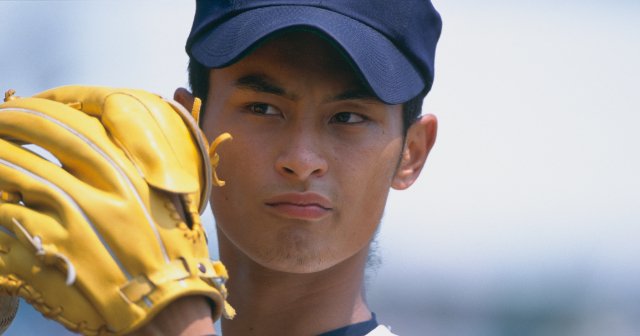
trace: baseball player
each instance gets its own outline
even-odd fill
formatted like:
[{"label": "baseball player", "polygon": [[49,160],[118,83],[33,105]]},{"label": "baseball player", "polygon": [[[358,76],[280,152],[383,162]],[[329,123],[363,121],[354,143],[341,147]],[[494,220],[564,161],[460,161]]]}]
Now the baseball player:
[{"label": "baseball player", "polygon": [[[78,133],[95,126],[95,130],[84,135],[87,143],[97,143],[112,160],[106,163],[79,140],[72,144],[88,152],[82,158],[96,163],[99,174],[105,174],[105,185],[96,182],[96,188],[124,190],[124,196],[105,202],[106,210],[74,217],[97,225],[85,225],[77,237],[88,237],[87,248],[99,243],[115,248],[98,256],[114,269],[123,270],[122,283],[110,295],[95,295],[95,320],[100,329],[88,329],[85,322],[70,321],[71,329],[87,333],[214,335],[213,321],[222,315],[236,318],[222,320],[223,335],[393,335],[389,329],[379,324],[365,301],[363,279],[370,244],[378,228],[390,188],[407,189],[418,178],[436,138],[437,120],[433,115],[420,115],[422,103],[433,83],[435,48],[441,29],[441,19],[429,0],[301,0],[199,1],[185,51],[190,55],[189,75],[192,92],[176,89],[175,100],[197,119],[207,139],[217,139],[206,152],[188,118],[175,119],[170,112],[153,114],[160,129],[155,135],[145,131],[148,108],[130,121],[127,116],[106,109],[114,92],[77,96],[78,89],[41,95],[100,119],[106,133],[90,121],[76,125],[74,120],[65,120]],[[80,283],[110,294],[107,271],[85,280],[83,269],[89,261],[77,259],[73,249],[52,248],[32,222],[36,215],[19,213],[15,208],[44,201],[17,192],[21,189],[0,179],[0,189],[11,215],[1,212],[0,255],[18,241],[36,251],[35,264],[55,268],[59,283]],[[137,222],[171,217],[192,246],[171,242],[184,240],[163,230],[173,224],[161,221],[147,234],[159,236],[158,261],[139,251],[157,242],[143,240],[137,252],[123,253],[133,242],[119,243],[113,228],[99,221],[106,218]],[[205,261],[197,213],[209,193],[210,177],[222,187],[211,190],[210,201],[216,220],[221,263]],[[120,91],[114,94],[136,99],[115,102],[119,110],[133,110],[130,106],[149,98],[140,92]],[[8,158],[5,164],[26,187],[42,180],[25,172]],[[129,199],[129,188],[142,198],[128,215],[112,204]],[[47,195],[60,195],[67,186],[53,188],[42,182]],[[134,187],[120,186],[119,175],[129,176]],[[153,151],[172,154],[159,160],[151,159]],[[187,127],[174,134],[165,130],[182,123]],[[234,140],[217,147],[229,131]],[[85,208],[81,201],[67,212]],[[11,110],[18,115],[29,109],[22,107]],[[78,160],[68,160],[78,170],[82,169]],[[192,139],[173,148],[173,141]],[[35,294],[19,292],[36,302]],[[84,170],[87,180],[96,174]],[[180,180],[193,187],[180,188]],[[185,167],[171,166],[177,160]],[[52,148],[63,157],[62,149]],[[48,310],[53,315],[66,313]]]},{"label": "baseball player", "polygon": [[[383,326],[379,326],[363,295],[363,274],[371,242],[380,222],[389,188],[406,189],[416,180],[435,140],[437,123],[433,115],[419,116],[423,98],[432,85],[434,52],[441,26],[440,18],[428,0],[384,1],[330,1],[199,1],[192,30],[186,48],[190,58],[190,79],[194,95],[207,100],[201,124],[209,139],[228,131],[235,139],[219,151],[223,159],[217,171],[227,182],[226,186],[213,191],[211,202],[217,224],[220,255],[230,274],[230,301],[239,313],[235,319],[221,321],[224,335],[388,335]],[[188,107],[193,99],[185,90],[178,90],[175,97]]]}]

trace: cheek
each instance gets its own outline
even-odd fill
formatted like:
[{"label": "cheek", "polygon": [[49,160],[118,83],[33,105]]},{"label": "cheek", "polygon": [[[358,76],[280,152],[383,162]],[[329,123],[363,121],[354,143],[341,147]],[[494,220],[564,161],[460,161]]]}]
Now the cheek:
[{"label": "cheek", "polygon": [[343,204],[345,220],[351,222],[356,223],[355,230],[361,229],[372,232],[379,224],[400,155],[402,142],[393,140],[386,145],[374,146],[355,152],[346,153],[341,157],[346,157],[337,167],[343,171],[340,181],[341,188],[344,195]]},{"label": "cheek", "polygon": [[254,140],[239,133],[234,133],[236,134],[231,141],[227,141],[220,146],[218,152],[220,158],[218,166],[216,170],[218,177],[225,182],[225,186],[214,189],[217,198],[222,198],[226,201],[241,202],[249,196],[253,195],[260,189],[264,179],[263,175],[270,171],[270,166],[267,152],[262,144]]},{"label": "cheek", "polygon": [[266,161],[261,157],[263,151],[255,149],[256,145],[246,139],[248,138],[230,130],[234,139],[222,143],[218,148],[219,161],[216,173],[220,180],[225,181],[224,187],[214,187],[212,194],[212,198],[215,204],[226,207],[236,208],[242,206],[247,200],[246,196],[249,195],[259,187],[258,181],[260,173],[265,171],[266,167],[264,165]]},{"label": "cheek", "polygon": [[343,170],[342,174],[348,183],[352,185],[356,184],[357,188],[352,188],[351,191],[360,190],[366,193],[372,188],[377,191],[388,189],[394,176],[400,157],[402,148],[401,143],[402,140],[398,138],[386,142],[374,143],[369,146],[363,146],[354,150],[353,148],[345,150],[336,150],[338,159],[335,164],[335,169]]},{"label": "cheek", "polygon": [[217,226],[236,247],[242,250],[248,255],[254,256],[253,250],[259,237],[258,233],[262,231],[256,229],[255,225],[260,222],[260,216],[259,209],[261,197],[264,192],[264,174],[266,170],[266,160],[260,157],[259,151],[249,150],[253,147],[242,141],[242,137],[237,136],[223,148],[219,151],[220,163],[217,172],[220,179],[225,181],[225,187],[214,187],[211,196],[211,205]]}]

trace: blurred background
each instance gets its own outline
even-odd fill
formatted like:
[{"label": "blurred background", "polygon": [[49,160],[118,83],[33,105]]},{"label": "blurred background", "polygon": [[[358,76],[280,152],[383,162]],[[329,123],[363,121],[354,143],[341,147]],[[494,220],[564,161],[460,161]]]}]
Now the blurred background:
[{"label": "blurred background", "polygon": [[[437,115],[440,122],[438,140],[420,180],[409,190],[391,194],[378,239],[379,268],[370,270],[368,300],[380,320],[401,335],[586,335],[640,336],[640,116],[640,2],[633,0],[448,1],[434,0],[445,21],[437,56],[435,87],[424,104],[424,112]],[[185,44],[195,7],[191,1],[150,1],[0,1],[0,90],[15,89],[18,95],[27,96],[52,87],[68,84],[86,84],[142,88],[170,97],[177,86],[187,86]],[[47,320],[24,303],[6,335],[70,335],[65,329]],[[213,234],[214,219],[207,213],[208,230]]]}]

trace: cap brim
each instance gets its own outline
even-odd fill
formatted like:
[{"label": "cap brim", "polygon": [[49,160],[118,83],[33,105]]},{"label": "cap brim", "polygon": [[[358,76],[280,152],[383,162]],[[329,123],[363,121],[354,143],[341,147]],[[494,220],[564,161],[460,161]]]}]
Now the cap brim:
[{"label": "cap brim", "polygon": [[425,88],[426,84],[414,67],[389,39],[372,28],[354,19],[322,8],[302,6],[272,6],[250,10],[233,17],[211,29],[197,39],[191,47],[191,56],[206,67],[217,68],[231,64],[240,58],[258,42],[281,30],[294,27],[310,27],[325,34],[337,43],[351,60],[378,98],[387,104],[399,104],[407,101],[421,93]]}]

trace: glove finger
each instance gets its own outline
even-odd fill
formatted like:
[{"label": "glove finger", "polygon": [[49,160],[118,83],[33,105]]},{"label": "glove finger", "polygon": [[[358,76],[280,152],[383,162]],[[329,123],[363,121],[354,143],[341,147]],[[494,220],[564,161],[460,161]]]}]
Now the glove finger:
[{"label": "glove finger", "polygon": [[[67,257],[68,253],[65,249],[59,251],[56,245],[50,243],[60,241],[65,232],[51,217],[40,214],[23,206],[4,202],[0,207],[0,228],[6,236],[14,239],[12,240],[5,239],[5,245],[8,257],[0,273],[13,274],[24,279],[31,279],[38,275],[33,273],[42,270],[57,270],[59,275],[64,275],[66,285],[74,284],[76,277],[76,267],[74,263],[77,259],[71,259]],[[42,288],[36,281],[36,288]]]},{"label": "glove finger", "polygon": [[[124,177],[123,170],[127,172],[129,176],[139,176],[134,166],[127,160],[125,155],[112,143],[104,128],[99,121],[79,111],[60,103],[43,99],[33,98],[23,98],[3,103],[0,109],[0,138],[7,139],[15,143],[33,144],[47,150],[61,162],[63,168],[80,180],[97,188],[107,191],[121,191],[126,189],[131,182]],[[135,186],[143,189],[144,182],[140,179]]]},{"label": "glove finger", "polygon": [[[64,253],[74,256],[73,263],[81,263],[86,266],[79,269],[91,270],[98,259],[105,259],[99,263],[110,266],[103,269],[117,269],[121,271],[103,277],[116,277],[113,283],[122,283],[140,270],[149,268],[146,263],[165,259],[167,253],[165,244],[157,237],[160,235],[150,219],[151,214],[144,211],[144,207],[130,207],[113,195],[92,190],[87,185],[73,182],[74,177],[55,165],[15,145],[0,139],[0,191],[16,195],[21,199],[24,206],[47,215],[57,220],[45,225],[37,221],[26,220],[22,223],[32,235],[39,235],[48,243],[56,245]],[[168,201],[161,197],[151,197],[152,206],[160,212],[166,211],[171,212],[168,207]],[[174,209],[174,215],[160,216],[156,218],[166,225],[177,226],[181,221]],[[126,224],[128,215],[145,220],[149,224],[131,226]],[[65,241],[67,233],[74,237],[81,237],[82,241],[72,243]],[[100,204],[102,211],[90,211]],[[136,255],[146,255],[148,258],[132,258]],[[6,221],[8,229],[13,230],[11,222]],[[57,229],[64,230],[61,234],[54,234]],[[92,254],[85,253],[84,249],[91,252]],[[111,223],[106,225],[105,218]],[[149,190],[155,194],[157,190]],[[180,256],[183,251],[178,251]]]},{"label": "glove finger", "polygon": [[17,145],[0,139],[0,191],[7,197],[14,198],[13,202],[23,201],[28,202],[30,206],[53,215],[59,215],[60,205],[68,202],[63,196],[66,192],[56,192],[61,188],[52,181],[69,185],[77,184],[74,177],[56,165]]},{"label": "glove finger", "polygon": [[124,150],[134,164],[142,173],[147,182],[157,188],[176,193],[192,193],[200,191],[200,176],[204,168],[202,160],[194,163],[193,157],[198,157],[198,146],[192,146],[201,139],[198,133],[193,134],[181,116],[160,97],[144,91],[129,89],[117,89],[75,86],[70,86],[45,91],[36,96],[76,105],[82,111],[99,119],[119,146]]},{"label": "glove finger", "polygon": [[[28,206],[37,210],[46,209],[59,216],[60,222],[69,225],[73,223],[101,223],[107,212],[115,225],[90,225],[94,234],[107,246],[126,245],[127,249],[113,248],[120,252],[143,253],[161,260],[166,254],[164,246],[154,225],[152,215],[147,210],[148,195],[153,192],[121,150],[114,146],[100,123],[94,118],[84,113],[54,101],[38,98],[23,98],[6,102],[0,109],[0,137],[9,138],[22,143],[34,143],[46,149],[62,162],[62,167],[41,164],[47,161],[27,152],[15,144],[0,139],[0,174],[0,189],[20,193]],[[148,224],[128,229],[117,224],[125,223],[128,216],[143,218]],[[141,238],[159,242],[156,244],[138,244]],[[98,204],[104,208],[102,212],[90,211]],[[105,191],[93,190],[88,185],[96,186]],[[86,183],[78,183],[71,174],[77,179]],[[35,123],[41,123],[34,127],[28,127]],[[132,203],[140,206],[131,208]],[[126,261],[123,255],[119,260]],[[78,123],[84,119],[86,124]],[[42,130],[36,133],[35,128]]]},{"label": "glove finger", "polygon": [[0,190],[6,194],[12,194],[30,207],[60,219],[64,222],[70,220],[71,212],[64,210],[69,209],[81,212],[77,204],[77,200],[100,196],[89,186],[83,183],[62,168],[35,154],[28,150],[7,141],[0,139]]},{"label": "glove finger", "polygon": [[[37,255],[44,264],[48,265],[64,276],[67,282],[71,283],[77,272],[88,272],[94,274],[101,274],[101,270],[94,270],[92,266],[98,264],[113,270],[118,268],[109,252],[103,249],[102,243],[92,235],[88,234],[83,235],[84,242],[75,242],[69,241],[69,233],[55,219],[50,216],[43,214],[19,204],[0,203],[0,230],[7,236],[11,237],[15,241],[4,240],[12,249],[18,245],[25,249],[31,255]],[[22,270],[19,274],[29,274],[32,270],[12,264]],[[93,246],[91,250],[86,249],[88,244]],[[117,278],[117,273],[112,276]]]},{"label": "glove finger", "polygon": [[58,268],[42,263],[45,259],[41,256],[36,255],[34,247],[27,241],[25,245],[24,235],[16,234],[15,230],[22,230],[16,227],[16,221],[27,230],[31,230],[35,227],[56,227],[57,225],[53,219],[20,205],[7,203],[0,203],[0,288],[13,295],[21,296],[30,304],[48,318],[57,320],[70,329],[78,330],[78,320],[87,325],[86,329],[97,328],[105,324],[100,314],[84,296],[80,286],[71,286],[67,283],[68,277],[68,269],[65,273]]},{"label": "glove finger", "polygon": [[[53,218],[18,204],[0,203],[0,226],[3,236],[2,243],[9,247],[3,259],[3,265],[0,269],[0,274],[6,277],[11,274],[19,278],[34,288],[52,295],[52,288],[62,288],[78,298],[71,300],[62,295],[53,294],[53,301],[61,303],[87,301],[83,296],[89,296],[89,302],[98,299],[89,293],[101,293],[101,299],[121,302],[120,295],[117,288],[111,288],[107,294],[96,279],[112,283],[124,283],[129,276],[117,271],[123,269],[111,251],[92,234],[75,235],[76,240],[81,237],[82,241],[70,241],[74,238]],[[76,310],[78,316],[82,316],[82,310]],[[57,230],[52,228],[62,228]]]},{"label": "glove finger", "polygon": [[[23,142],[40,144],[62,162],[62,167],[75,174],[77,178],[94,186],[101,181],[121,181],[128,182],[128,176],[140,176],[134,166],[125,158],[119,162],[99,162],[101,154],[98,150],[103,143],[106,148],[114,147],[97,119],[75,109],[52,100],[37,98],[25,98],[7,102],[4,106],[4,113],[0,113],[0,119],[0,133],[5,128],[4,136]],[[97,185],[107,193],[100,194],[86,188],[80,183],[75,183],[74,179],[62,173],[58,167],[52,167],[50,172],[44,169],[38,160],[26,159],[34,156],[24,155],[24,151],[18,151],[14,145],[13,150],[1,155],[12,156],[8,161],[17,162],[29,172],[38,171],[35,178],[39,177],[41,183],[49,184],[54,183],[74,200],[60,202],[61,194],[52,186],[43,189],[45,194],[53,195],[53,197],[30,197],[29,206],[41,200],[54,206],[58,204],[72,205],[79,204],[89,213],[101,217],[100,213],[90,210],[97,204],[104,204],[104,200],[100,196],[109,197],[107,207],[103,210],[115,219],[134,214],[125,212],[123,203],[115,201],[120,194],[140,204],[140,218],[145,218],[149,224],[157,220],[161,225],[180,226],[181,217],[174,218],[174,211],[165,205],[170,194],[150,190],[144,180],[135,178],[130,182],[134,186],[127,188],[117,185],[110,189],[118,188],[117,192],[112,192],[109,188]],[[154,110],[120,99],[139,101],[152,100],[150,96],[160,99],[148,93],[138,93],[142,98],[125,93],[109,93],[115,90],[101,90],[93,88],[86,88],[71,91],[81,97],[83,90],[101,93],[111,98],[104,98],[99,107],[113,111],[113,119],[122,119],[120,124],[114,124],[113,128],[125,128],[123,111],[130,112],[131,119],[135,120],[134,116],[143,115],[166,114],[178,119],[174,124],[184,126],[178,114],[166,103],[154,104],[162,106],[163,113],[155,112],[142,113],[138,111]],[[166,260],[167,254],[165,245],[166,237],[152,225],[135,227],[139,230],[131,228],[125,238],[122,237],[122,228],[97,225],[109,244],[118,244],[131,243],[127,250],[135,251],[137,246],[145,246],[145,244],[135,244],[142,237],[148,240],[158,240],[157,244],[150,245],[158,248],[141,252]],[[25,127],[35,123],[23,118],[33,118],[51,128],[41,132],[34,132],[32,127]],[[191,157],[190,163],[198,162],[198,146],[182,144],[196,154]],[[197,238],[199,230],[190,230],[193,226],[183,230],[186,236]],[[90,110],[97,104],[89,102],[99,100],[90,94],[91,99],[87,98],[87,103],[81,103]],[[34,193],[34,189],[27,184],[13,188],[25,192]],[[104,139],[98,144],[87,146],[88,140],[99,139],[101,133]],[[149,206],[159,210],[154,219],[149,211],[143,211]],[[159,167],[175,165],[173,160],[158,163]],[[154,138],[137,143],[150,146],[155,143]],[[180,172],[170,171],[173,177],[188,176]],[[160,144],[165,134],[152,134],[153,138],[158,135]],[[68,216],[61,219],[61,223],[70,223]],[[197,219],[197,215],[190,212],[187,217]],[[188,131],[186,135],[175,137],[189,139],[190,135]],[[171,125],[163,125],[160,129],[171,129]],[[120,165],[131,168],[119,171]],[[34,113],[36,108],[42,109],[42,113]],[[109,104],[118,104],[109,108],[104,107]],[[158,153],[155,153],[149,157],[162,156]],[[78,122],[86,119],[85,125]],[[98,176],[90,173],[98,171]],[[52,172],[62,176],[52,176]],[[117,176],[119,172],[122,175],[119,180]],[[102,178],[110,174],[112,178]],[[108,158],[115,155],[102,155]],[[84,135],[88,128],[90,134]],[[93,159],[85,159],[92,156],[97,157]],[[50,92],[58,94],[60,90]],[[21,118],[14,118],[17,113]],[[65,142],[73,142],[69,146]],[[146,205],[142,202],[154,203]],[[160,215],[162,212],[170,216]],[[96,223],[100,218],[94,218]],[[153,118],[149,123],[154,124]],[[67,147],[75,149],[70,151]],[[164,148],[169,152],[173,150]],[[191,169],[197,171],[197,167]],[[16,179],[17,182],[24,179]],[[49,97],[59,99],[60,97]],[[159,118],[164,121],[168,119]],[[119,149],[113,148],[121,153]]]},{"label": "glove finger", "polygon": [[64,279],[66,274],[52,268],[43,267],[42,262],[36,258],[36,254],[41,247],[43,232],[37,228],[47,228],[46,238],[64,235],[64,231],[60,227],[51,217],[44,215],[18,204],[4,203],[0,203],[0,230],[1,234],[0,241],[1,249],[0,258],[2,258],[2,264],[0,264],[0,273],[6,276],[10,274],[20,279],[28,279],[33,277],[35,272],[45,272],[53,278],[59,278]]},{"label": "glove finger", "polygon": [[[119,257],[111,250],[114,244],[130,243],[138,236],[153,235],[130,230],[131,236],[124,240],[120,237],[127,228],[105,227],[94,224],[98,219],[94,213],[86,213],[83,209],[92,204],[102,204],[111,215],[116,224],[118,216],[127,216],[127,209],[120,206],[104,193],[88,190],[85,184],[74,184],[73,177],[60,168],[34,155],[18,147],[0,139],[0,191],[17,196],[21,201],[21,205],[6,203],[2,204],[5,212],[0,214],[3,218],[4,227],[20,236],[11,218],[17,218],[31,236],[40,236],[44,243],[53,244],[65,253],[69,253],[77,258],[74,262],[80,262],[87,265],[85,269],[90,270],[96,260],[103,260],[114,268],[122,270],[122,274],[114,274],[114,276],[125,277],[126,272]],[[80,242],[70,243],[66,241],[69,235],[83,238]],[[92,245],[92,254],[85,253],[82,249]],[[132,243],[129,250],[136,251],[137,245]],[[35,217],[26,216],[27,211]],[[156,251],[147,251],[148,253],[160,253]],[[22,239],[26,246],[29,241]],[[40,213],[46,217],[36,216]]]}]

